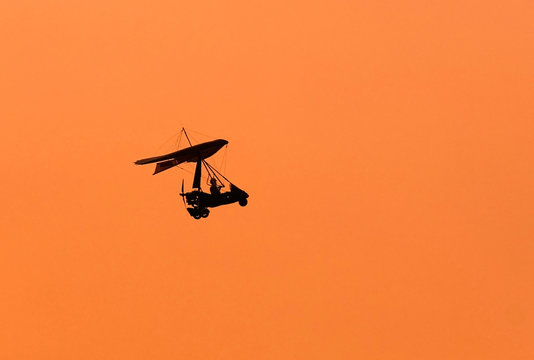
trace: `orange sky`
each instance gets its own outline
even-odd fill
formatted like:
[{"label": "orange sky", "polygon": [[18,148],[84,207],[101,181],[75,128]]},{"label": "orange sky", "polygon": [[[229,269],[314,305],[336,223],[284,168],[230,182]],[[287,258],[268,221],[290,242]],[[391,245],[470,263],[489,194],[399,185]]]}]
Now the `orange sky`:
[{"label": "orange sky", "polygon": [[[533,179],[534,9],[533,1],[261,1],[101,1],[20,0],[0,2],[0,140],[3,161],[0,218],[0,358],[4,360],[54,359],[534,359]],[[175,169],[152,177],[153,166],[133,166],[133,160],[171,150],[160,146],[183,126],[229,141],[227,176],[251,194],[247,208],[234,205],[214,209],[208,220],[194,221],[185,211],[178,195],[181,178],[191,183],[191,175]],[[197,141],[208,140],[192,133]]]}]

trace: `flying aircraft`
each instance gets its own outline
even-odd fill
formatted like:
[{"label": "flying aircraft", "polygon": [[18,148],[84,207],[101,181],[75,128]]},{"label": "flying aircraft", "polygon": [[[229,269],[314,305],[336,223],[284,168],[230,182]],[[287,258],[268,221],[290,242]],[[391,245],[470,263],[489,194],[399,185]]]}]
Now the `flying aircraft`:
[{"label": "flying aircraft", "polygon": [[[205,160],[221,150],[220,149],[228,144],[228,140],[219,139],[195,145],[192,145],[188,135],[183,127],[180,134],[184,133],[189,143],[189,147],[164,155],[142,159],[135,161],[135,165],[142,165],[156,163],[156,167],[153,175],[169,169],[185,162],[196,163],[196,166],[192,186],[193,190],[186,193],[184,191],[184,179],[182,182],[181,195],[188,212],[195,219],[199,219],[208,217],[210,212],[209,208],[225,205],[237,202],[242,206],[247,206],[249,195],[231,182],[214,167]],[[210,186],[210,193],[202,191],[201,184],[202,169],[203,165],[207,173]],[[225,192],[220,192],[224,185],[220,177],[226,180],[230,186],[230,190]]]}]

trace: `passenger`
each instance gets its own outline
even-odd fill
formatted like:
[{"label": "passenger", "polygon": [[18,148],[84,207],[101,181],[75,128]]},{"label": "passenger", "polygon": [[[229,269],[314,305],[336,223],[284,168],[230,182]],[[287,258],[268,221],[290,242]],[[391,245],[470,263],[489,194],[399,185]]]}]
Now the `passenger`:
[{"label": "passenger", "polygon": [[217,181],[215,178],[211,178],[210,183],[211,181],[211,184],[210,191],[212,195],[219,195],[221,194],[220,189],[223,186],[219,186],[217,185]]}]

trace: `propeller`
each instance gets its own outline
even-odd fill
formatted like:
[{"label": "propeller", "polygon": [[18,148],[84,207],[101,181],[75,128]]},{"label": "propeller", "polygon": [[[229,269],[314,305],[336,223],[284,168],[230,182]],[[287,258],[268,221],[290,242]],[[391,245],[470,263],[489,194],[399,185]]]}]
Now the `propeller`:
[{"label": "propeller", "polygon": [[185,199],[184,186],[184,179],[182,179],[182,184],[180,196],[181,196],[184,204],[185,207],[186,205]]}]

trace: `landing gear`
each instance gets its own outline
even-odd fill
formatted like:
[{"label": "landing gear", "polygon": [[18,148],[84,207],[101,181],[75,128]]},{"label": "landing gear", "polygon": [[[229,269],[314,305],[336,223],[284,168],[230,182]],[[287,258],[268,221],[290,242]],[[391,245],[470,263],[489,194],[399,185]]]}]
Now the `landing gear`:
[{"label": "landing gear", "polygon": [[209,215],[210,211],[206,208],[187,208],[187,209],[189,213],[193,218],[198,220],[202,218],[207,218]]},{"label": "landing gear", "polygon": [[243,207],[247,205],[248,204],[248,200],[245,198],[243,198],[239,200],[239,205]]}]

